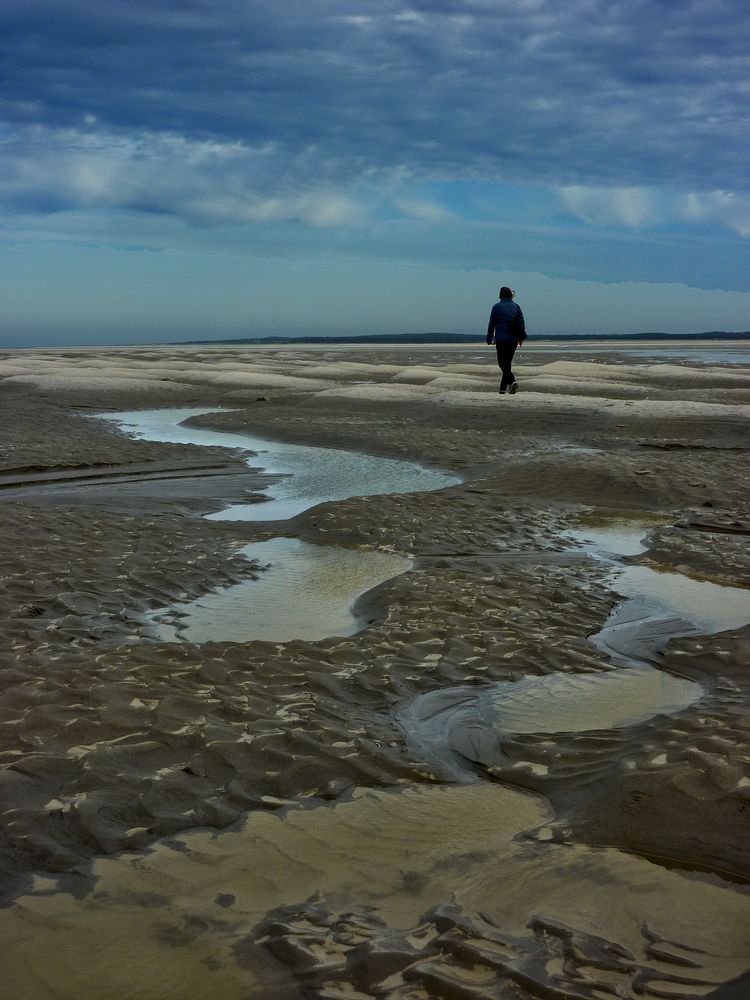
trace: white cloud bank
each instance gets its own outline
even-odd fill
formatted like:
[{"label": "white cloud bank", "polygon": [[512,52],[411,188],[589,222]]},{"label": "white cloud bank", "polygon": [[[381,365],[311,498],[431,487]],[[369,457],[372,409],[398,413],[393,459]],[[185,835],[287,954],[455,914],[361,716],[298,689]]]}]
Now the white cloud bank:
[{"label": "white cloud bank", "polygon": [[624,188],[600,188],[581,185],[570,185],[558,189],[559,196],[567,209],[585,222],[597,225],[617,224],[636,229],[654,228],[682,222],[708,224],[728,229],[743,237],[750,236],[750,195],[731,191],[705,191],[681,192],[663,188],[628,187]]}]

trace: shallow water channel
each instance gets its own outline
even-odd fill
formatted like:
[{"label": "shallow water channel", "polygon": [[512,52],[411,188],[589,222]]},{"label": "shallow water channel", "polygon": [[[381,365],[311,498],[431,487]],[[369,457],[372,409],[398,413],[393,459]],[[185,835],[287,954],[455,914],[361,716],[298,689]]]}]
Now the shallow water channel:
[{"label": "shallow water channel", "polygon": [[358,596],[409,569],[412,562],[394,553],[361,551],[312,545],[293,538],[276,538],[246,545],[241,551],[249,560],[257,560],[262,567],[257,577],[176,606],[166,612],[153,612],[149,618],[156,628],[157,638],[163,641],[185,640],[196,643],[212,641],[245,642],[249,639],[279,642],[301,639],[315,641],[332,636],[348,636],[362,629],[367,620],[357,612],[355,601]]},{"label": "shallow water channel", "polygon": [[[616,669],[592,674],[554,674],[495,684],[486,688],[460,687],[424,694],[403,708],[399,716],[408,733],[428,756],[448,757],[455,763],[455,749],[486,747],[486,737],[503,733],[577,732],[633,725],[661,713],[681,711],[702,697],[701,685],[653,667],[671,637],[741,627],[750,619],[749,592],[621,561],[646,550],[642,540],[653,523],[625,520],[568,531],[564,535],[610,567],[609,586],[624,598],[591,641],[605,652]],[[288,641],[297,638],[313,641],[332,635],[351,635],[365,625],[354,611],[357,600],[370,589],[410,568],[409,561],[395,554],[312,545],[294,539],[278,538],[244,547],[243,554],[264,566],[256,578],[150,615],[159,640]],[[286,477],[272,484],[273,496],[267,503],[235,504],[211,518],[269,520],[290,517],[323,501],[361,495],[422,491],[452,485],[458,480],[409,463],[333,449],[278,443],[242,433],[217,432],[184,426],[184,420],[216,409],[160,409],[106,414],[129,433],[147,440],[229,447],[250,452],[247,463]]]},{"label": "shallow water channel", "polygon": [[637,563],[622,563],[621,557],[636,556],[648,550],[642,539],[655,522],[635,522],[631,521],[614,521],[606,526],[594,526],[568,531],[564,535],[582,546],[588,554],[611,566],[609,581],[611,589],[625,598],[614,610],[600,632],[590,638],[592,642],[610,654],[615,661],[624,653],[627,660],[640,659],[649,663],[663,650],[669,638],[692,634],[710,634],[743,626],[750,621],[750,592],[746,589],[717,584],[694,578],[682,573],[660,569]]},{"label": "shallow water channel", "polygon": [[[425,996],[433,987],[444,996],[703,996],[747,969],[750,898],[712,879],[703,882],[619,849],[551,840],[554,813],[544,796],[458,774],[460,784],[403,783],[389,768],[390,789],[363,785],[334,803],[303,797],[281,809],[255,808],[229,829],[199,828],[163,836],[146,851],[130,850],[95,859],[85,882],[79,865],[59,882],[57,873],[37,873],[27,891],[0,910],[0,928],[9,958],[3,971],[8,997],[64,996],[84,1000],[120,997],[203,998],[322,996]],[[492,739],[503,733],[609,728],[688,706],[702,695],[700,686],[650,667],[666,637],[698,628],[713,632],[748,620],[748,593],[620,562],[640,550],[648,526],[629,522],[620,528],[582,529],[567,536],[611,568],[610,586],[625,598],[595,638],[613,657],[610,673],[556,674],[481,688],[434,692],[435,732],[459,761],[492,764]],[[278,538],[246,547],[245,554],[291,575],[264,603],[266,619],[291,613],[296,591],[341,597],[337,576],[358,575],[359,567],[343,570],[341,560],[354,556],[373,562],[390,555],[307,545],[294,539]],[[124,755],[110,761],[169,808],[184,808],[183,790],[205,780],[181,759],[147,779],[155,757],[142,769],[128,737]],[[221,765],[225,736],[202,749],[197,735],[173,737],[204,765],[228,773],[240,754]],[[295,766],[294,744],[274,739],[270,757],[260,745],[257,768]],[[224,613],[235,587],[204,598],[207,619]],[[428,699],[411,704],[412,717],[430,735]],[[191,615],[163,623],[174,638],[188,633]],[[255,590],[271,580],[273,568],[240,587]],[[101,813],[99,792],[90,784],[90,816]],[[109,742],[77,749],[108,755],[117,749]],[[220,636],[245,610],[231,609]],[[450,727],[445,711],[457,718],[466,709],[462,725]],[[253,504],[249,515],[262,519],[264,504]],[[237,782],[252,781],[256,763]],[[308,564],[306,549],[320,549]],[[65,822],[74,831],[74,808]],[[263,795],[265,806],[283,802]],[[309,639],[311,622],[299,622]],[[166,423],[166,434],[182,433]]]},{"label": "shallow water channel", "polygon": [[244,432],[222,432],[186,426],[183,422],[192,417],[219,412],[219,408],[174,408],[97,414],[118,422],[124,431],[135,437],[150,441],[230,448],[248,453],[247,464],[271,475],[284,477],[271,486],[272,495],[263,503],[233,504],[218,512],[208,515],[209,519],[259,521],[288,519],[323,502],[343,500],[351,497],[431,491],[458,484],[459,479],[406,461],[364,454],[341,449],[316,447],[269,440]]},{"label": "shallow water channel", "polygon": [[610,566],[609,586],[624,598],[615,608],[600,631],[588,639],[607,654],[616,669],[599,673],[555,673],[482,687],[462,686],[425,693],[401,709],[398,718],[411,740],[427,758],[449,768],[462,780],[475,778],[474,764],[490,767],[498,763],[501,736],[525,733],[575,733],[632,726],[658,715],[679,712],[699,700],[705,692],[700,684],[686,678],[675,676],[654,666],[670,638],[695,634],[709,634],[746,625],[750,619],[750,594],[746,589],[723,586],[643,565],[622,563],[621,557],[637,555],[647,550],[642,540],[654,523],[625,521],[564,532],[591,556]]},{"label": "shallow water channel", "polygon": [[[257,577],[151,614],[148,619],[160,641],[184,640],[196,643],[212,641],[245,642],[253,640],[284,642],[296,639],[311,641],[354,634],[367,623],[356,607],[363,594],[411,568],[410,560],[392,553],[316,545],[281,537],[245,546],[240,553],[262,566]],[[267,501],[232,505],[207,517],[211,519],[264,521],[287,519],[322,502],[359,496],[433,490],[456,484],[460,480],[405,461],[340,450],[269,441],[250,434],[219,432],[186,426],[182,422],[192,417],[218,411],[214,408],[178,408],[98,414],[118,423],[125,432],[144,440],[230,448],[248,453],[247,464],[282,478],[269,485],[273,495]]]}]

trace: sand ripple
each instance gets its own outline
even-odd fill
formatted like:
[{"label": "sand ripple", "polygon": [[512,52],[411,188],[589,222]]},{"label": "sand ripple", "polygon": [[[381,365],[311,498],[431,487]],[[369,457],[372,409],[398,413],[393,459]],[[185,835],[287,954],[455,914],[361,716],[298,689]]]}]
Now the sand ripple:
[{"label": "sand ripple", "polygon": [[[659,514],[647,555],[659,565],[736,586],[748,581],[747,371],[546,363],[525,354],[523,392],[500,400],[491,357],[480,352],[358,350],[354,369],[351,352],[194,350],[20,353],[0,362],[1,476],[27,492],[2,504],[0,698],[0,867],[14,904],[0,912],[6,951],[2,985],[18,999],[100,998],[104,981],[112,995],[156,999],[253,996],[277,1000],[309,996],[480,997],[703,995],[750,965],[745,888],[726,879],[748,879],[750,629],[670,641],[664,669],[702,685],[701,702],[615,730],[504,733],[481,780],[459,787],[454,769],[410,743],[397,722],[399,709],[434,690],[464,688],[473,699],[498,685],[598,687],[610,664],[586,639],[601,628],[615,602],[604,565],[586,557],[563,533],[600,508]],[[314,642],[150,643],[142,627],[148,612],[247,579],[258,568],[236,556],[236,543],[268,539],[267,529],[210,522],[196,516],[258,486],[230,479],[239,471],[230,452],[129,440],[82,413],[158,405],[230,407],[205,425],[416,461],[467,479],[439,494],[368,497],[321,505],[284,523],[284,534],[315,544],[414,554],[415,571],[387,583],[368,605],[363,633]],[[56,483],[67,477],[99,495],[85,505]],[[179,470],[189,470],[195,485],[180,493]]]}]

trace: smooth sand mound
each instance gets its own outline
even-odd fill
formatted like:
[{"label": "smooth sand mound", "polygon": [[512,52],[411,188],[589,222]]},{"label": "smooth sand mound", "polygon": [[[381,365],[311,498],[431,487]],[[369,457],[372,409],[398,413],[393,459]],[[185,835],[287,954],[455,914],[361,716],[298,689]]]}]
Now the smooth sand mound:
[{"label": "smooth sand mound", "polygon": [[329,379],[336,381],[347,381],[353,379],[372,379],[378,381],[382,381],[402,371],[401,367],[396,365],[371,364],[355,362],[343,361],[332,364],[322,365],[315,365],[305,368],[305,377]]},{"label": "smooth sand mound", "polygon": [[641,366],[618,364],[614,365],[595,362],[557,361],[541,366],[524,367],[524,371],[576,379],[589,379],[606,382],[612,381],[630,385],[647,384],[711,386],[745,386],[750,378],[750,373],[739,372],[716,367],[702,368],[663,364]]},{"label": "smooth sand mound", "polygon": [[166,380],[123,376],[108,377],[103,375],[95,376],[88,374],[29,374],[12,376],[5,380],[8,384],[35,386],[48,392],[59,391],[63,392],[76,391],[117,392],[136,391],[140,394],[151,391],[155,394],[184,393],[186,385]]},{"label": "smooth sand mound", "polygon": [[442,364],[441,370],[450,374],[463,374],[477,376],[485,376],[491,374],[497,374],[499,370],[496,364],[494,352],[488,356],[488,361],[484,364]]},{"label": "smooth sand mound", "polygon": [[493,376],[482,379],[474,377],[458,375],[452,375],[440,376],[431,381],[428,385],[430,391],[464,391],[468,392],[497,391],[497,377],[493,372]]},{"label": "smooth sand mound", "polygon": [[677,384],[695,386],[709,385],[713,386],[746,387],[750,382],[750,370],[740,371],[717,367],[708,367],[699,369],[674,365],[661,364],[648,366],[644,371],[647,377],[668,384]]},{"label": "smooth sand mound", "polygon": [[636,365],[607,364],[599,362],[565,361],[557,361],[535,367],[547,374],[574,377],[587,377],[604,380],[627,381],[643,377],[644,368]]},{"label": "smooth sand mound", "polygon": [[[124,367],[132,371],[146,371],[155,367],[160,367],[166,363],[172,368],[179,367],[174,364],[170,358],[166,360],[156,357],[150,361],[140,360],[136,358],[129,359],[126,366],[122,364],[121,359],[103,358],[88,358],[83,362],[79,362],[69,359],[60,363],[60,367],[93,369],[102,370],[106,372],[117,371]],[[189,366],[183,365],[183,368]]]},{"label": "smooth sand mound", "polygon": [[377,402],[415,402],[424,399],[428,391],[428,387],[421,385],[408,385],[398,386],[378,384],[361,384],[357,385],[341,386],[319,392],[315,398],[328,399],[344,399]]},{"label": "smooth sand mound", "polygon": [[[507,399],[513,401],[511,405],[523,406],[526,412],[537,412],[553,410],[563,412],[587,412],[593,415],[603,407],[611,417],[633,417],[653,419],[655,423],[670,418],[691,418],[706,419],[717,418],[742,420],[750,418],[750,405],[711,403],[682,400],[677,401],[644,399],[634,400],[608,399],[595,396],[569,395],[550,393],[534,393],[532,383],[527,390]],[[431,399],[445,406],[468,407],[486,407],[500,404],[488,398],[486,393],[453,391],[435,394]]]},{"label": "smooth sand mound", "polygon": [[200,371],[190,375],[189,380],[190,384],[232,388],[279,389],[311,391],[319,391],[324,384],[323,380],[302,378],[293,376],[255,371],[238,370],[229,372],[222,372]]},{"label": "smooth sand mound", "polygon": [[642,398],[653,392],[652,387],[613,381],[585,378],[554,376],[543,374],[529,374],[525,368],[519,371],[519,378],[523,377],[523,389],[535,392],[568,393],[575,393],[582,396],[606,398]]},{"label": "smooth sand mound", "polygon": [[648,390],[639,387],[628,393],[622,384],[614,383],[614,392],[610,395],[608,382],[602,385],[603,392],[598,396],[592,392],[599,387],[591,381],[577,388],[589,390],[584,394],[565,379],[540,378],[538,392],[536,378],[521,380],[521,391],[514,397],[498,400],[494,391],[496,379],[449,378],[437,375],[427,383],[403,384],[397,388],[394,384],[367,384],[340,386],[316,393],[316,398],[357,400],[377,402],[398,402],[427,403],[446,408],[495,410],[502,405],[513,406],[516,414],[536,414],[551,413],[588,415],[593,416],[605,409],[609,419],[633,419],[653,421],[655,426],[666,420],[710,420],[714,418],[740,420],[750,419],[750,406],[742,403],[705,402],[694,400],[656,400],[647,398]]},{"label": "smooth sand mound", "polygon": [[90,376],[94,379],[111,378],[127,378],[148,381],[163,380],[184,381],[186,372],[161,363],[145,367],[118,366],[112,365],[98,368],[88,365],[69,365],[60,368],[57,374],[68,376],[85,377]]},{"label": "smooth sand mound", "polygon": [[25,356],[23,362],[15,361],[8,361],[0,360],[0,377],[17,374],[48,374],[65,370],[67,366],[65,364],[49,362],[37,362],[35,359]]},{"label": "smooth sand mound", "polygon": [[420,384],[426,384],[441,376],[442,372],[438,366],[434,368],[430,367],[414,365],[401,370],[392,376],[391,381],[395,383]]},{"label": "smooth sand mound", "polygon": [[294,374],[298,371],[300,366],[296,364],[267,362],[254,358],[235,357],[227,360],[221,360],[203,361],[199,370],[204,372],[219,373],[249,372],[283,374],[289,373]]}]

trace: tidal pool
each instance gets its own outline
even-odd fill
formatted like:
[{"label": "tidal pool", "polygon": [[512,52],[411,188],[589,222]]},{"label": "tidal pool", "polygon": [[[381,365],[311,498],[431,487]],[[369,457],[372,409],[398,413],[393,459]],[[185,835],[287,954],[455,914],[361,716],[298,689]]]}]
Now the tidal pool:
[{"label": "tidal pool", "polygon": [[269,486],[273,494],[265,503],[233,504],[218,512],[208,515],[209,519],[262,521],[287,519],[323,502],[362,496],[433,491],[457,484],[460,479],[419,466],[414,463],[339,449],[293,444],[269,440],[243,432],[221,432],[185,426],[182,422],[192,417],[220,411],[214,408],[174,408],[97,414],[101,417],[118,422],[126,433],[145,440],[237,449],[251,453],[247,464],[283,478]]},{"label": "tidal pool", "polygon": [[399,713],[399,721],[426,758],[449,768],[461,780],[474,774],[465,762],[490,767],[497,765],[502,757],[501,739],[516,734],[545,733],[578,733],[627,727],[646,721],[656,715],[681,711],[700,699],[704,690],[698,683],[643,665],[597,673],[554,673],[538,677],[525,677],[519,681],[497,683],[485,688],[462,686],[433,691],[417,697]]},{"label": "tidal pool", "polygon": [[[392,553],[311,545],[295,539],[281,537],[243,547],[242,554],[264,566],[257,577],[186,602],[152,612],[147,619],[157,641],[224,642],[315,640],[354,634],[367,624],[355,607],[361,595],[411,568],[410,560]],[[182,422],[191,417],[218,411],[214,408],[172,408],[99,414],[118,423],[124,431],[143,440],[230,448],[250,453],[247,463],[281,478],[270,486],[275,496],[263,503],[234,504],[208,518],[226,520],[278,520],[288,518],[322,502],[357,496],[435,490],[460,481],[407,462],[341,450],[273,442],[243,433],[229,433],[186,427]]]},{"label": "tidal pool", "polygon": [[[582,545],[593,556],[612,564],[611,586],[616,592],[650,610],[650,618],[667,617],[674,621],[681,620],[688,626],[687,632],[713,633],[741,627],[750,621],[750,591],[745,588],[717,584],[680,573],[639,564],[623,564],[610,557],[637,555],[648,550],[643,541],[647,533],[657,522],[615,521],[605,525],[572,530],[564,534]],[[623,619],[622,608],[616,609],[607,625],[614,625],[617,618]],[[685,634],[675,627],[671,635]]]},{"label": "tidal pool", "polygon": [[362,594],[411,568],[409,560],[388,552],[352,550],[308,544],[297,539],[281,537],[245,546],[241,551],[249,560],[256,560],[264,567],[256,578],[210,593],[195,600],[152,613],[149,620],[156,626],[158,640],[165,641],[185,640],[196,644],[210,641],[241,642],[256,640],[283,642],[299,639],[314,641],[332,636],[348,636],[363,628],[366,620],[355,612],[355,603]]},{"label": "tidal pool", "polygon": [[646,666],[636,666],[598,674],[551,674],[541,677],[527,677],[517,682],[500,684],[480,699],[479,710],[482,717],[497,730],[504,733],[564,732],[582,732],[594,729],[609,729],[633,725],[651,718],[656,714],[680,711],[698,700],[704,692],[699,684]]},{"label": "tidal pool", "polygon": [[610,567],[609,586],[624,598],[615,608],[600,631],[588,639],[608,655],[615,669],[598,673],[557,673],[496,684],[483,688],[464,686],[430,692],[416,698],[398,713],[406,732],[428,758],[437,761],[466,778],[465,760],[488,766],[497,763],[502,736],[523,733],[573,733],[633,726],[660,714],[680,712],[699,700],[705,691],[700,684],[654,667],[671,637],[712,633],[744,626],[750,619],[750,592],[746,589],[720,585],[641,565],[621,563],[620,558],[646,552],[645,536],[660,520],[605,519],[603,523],[563,533]]}]

